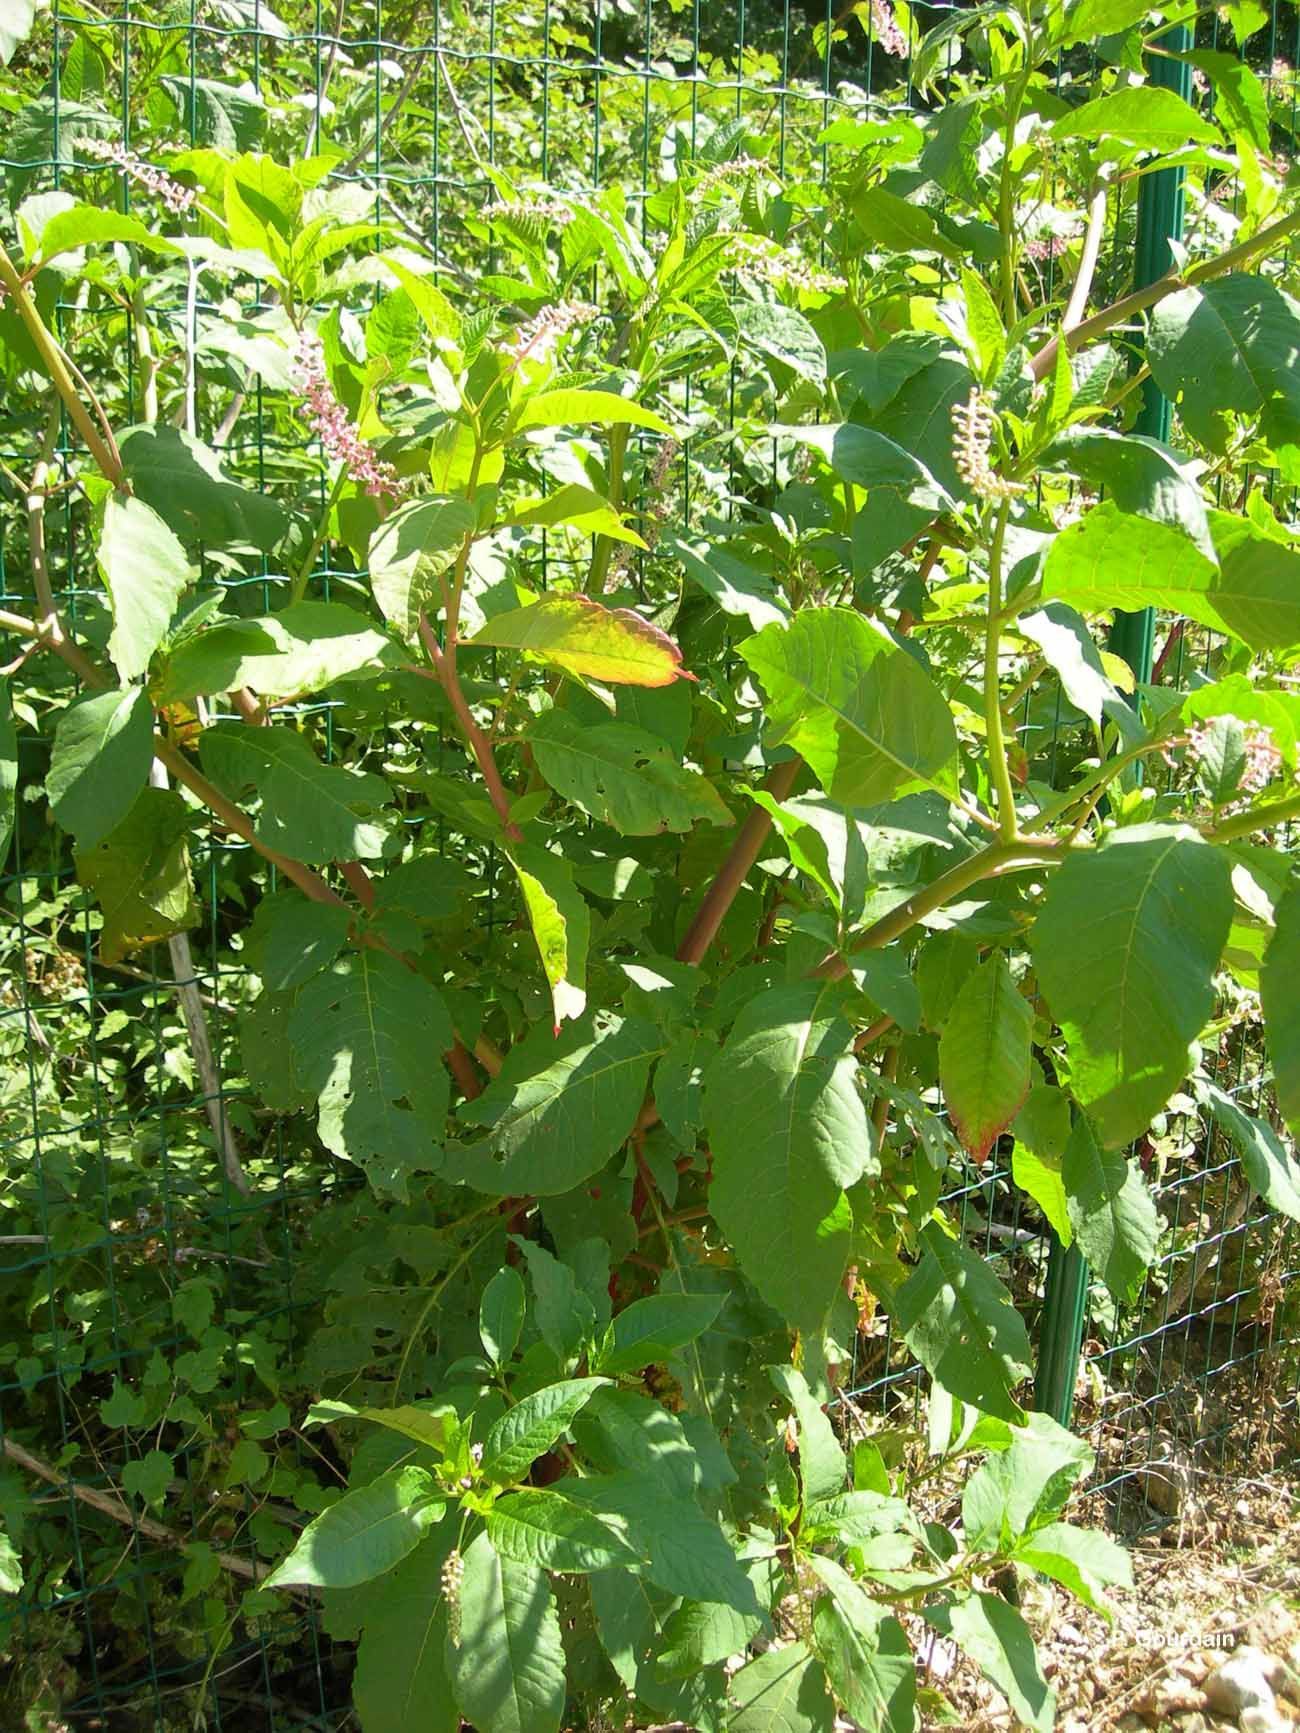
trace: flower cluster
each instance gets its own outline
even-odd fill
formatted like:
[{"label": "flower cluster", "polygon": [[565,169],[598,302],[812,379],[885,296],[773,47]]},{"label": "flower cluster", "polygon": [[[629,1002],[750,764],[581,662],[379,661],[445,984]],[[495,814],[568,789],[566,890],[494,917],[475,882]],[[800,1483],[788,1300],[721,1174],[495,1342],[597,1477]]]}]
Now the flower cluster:
[{"label": "flower cluster", "polygon": [[756,279],[775,286],[793,288],[812,293],[836,294],[844,288],[843,280],[833,274],[818,270],[796,254],[761,242],[755,238],[738,236],[733,241],[730,249],[736,269]]},{"label": "flower cluster", "polygon": [[[645,494],[650,503],[645,511],[641,527],[642,536],[648,550],[653,550],[659,539],[663,524],[671,510],[666,488],[668,471],[679,449],[677,442],[669,439],[660,444],[646,477]],[[618,579],[631,563],[632,544],[620,543],[611,561],[604,588],[607,592],[616,587]]]},{"label": "flower cluster", "polygon": [[1024,249],[1025,255],[1030,260],[1042,263],[1060,258],[1067,250],[1069,243],[1064,236],[1057,234],[1042,234],[1027,242]]},{"label": "flower cluster", "polygon": [[908,53],[907,39],[896,20],[889,0],[871,0],[871,19],[875,39],[886,53],[904,59]]},{"label": "flower cluster", "polygon": [[516,367],[525,360],[542,361],[551,356],[559,339],[577,326],[588,322],[598,315],[599,309],[587,303],[571,300],[566,300],[544,310],[517,328],[507,349]]},{"label": "flower cluster", "polygon": [[79,147],[87,154],[111,164],[160,198],[174,215],[185,215],[197,203],[198,195],[194,189],[186,187],[161,170],[148,163],[119,142],[93,139],[82,139]]},{"label": "flower cluster", "polygon": [[953,454],[955,467],[963,482],[977,498],[992,502],[1004,502],[1024,490],[1021,485],[995,474],[989,462],[996,419],[993,410],[977,388],[973,388],[966,402],[954,404],[950,413],[954,429]]},{"label": "flower cluster", "polygon": [[461,1590],[464,1572],[464,1559],[457,1547],[446,1557],[441,1570],[441,1591],[446,1604],[449,1637],[454,1648],[459,1646],[461,1634]]},{"label": "flower cluster", "polygon": [[762,161],[748,155],[741,155],[708,170],[695,184],[695,193],[706,193],[718,186],[743,178],[764,168]]},{"label": "flower cluster", "polygon": [[333,390],[326,366],[323,345],[315,335],[305,331],[300,335],[294,356],[293,380],[306,405],[307,418],[329,457],[341,463],[352,478],[364,486],[370,495],[398,497],[402,490],[395,467],[379,458],[359,434]]},{"label": "flower cluster", "polygon": [[480,215],[488,221],[510,220],[523,224],[542,224],[554,227],[564,227],[573,221],[573,211],[559,200],[539,198],[531,200],[496,201],[484,207]]},{"label": "flower cluster", "polygon": [[[1282,755],[1273,738],[1271,729],[1265,725],[1250,723],[1244,729],[1244,765],[1237,785],[1239,794],[1244,797],[1252,796],[1262,791],[1282,767]],[[1211,748],[1211,726],[1195,722],[1189,729],[1186,742],[1188,754],[1194,763],[1199,763]]]}]

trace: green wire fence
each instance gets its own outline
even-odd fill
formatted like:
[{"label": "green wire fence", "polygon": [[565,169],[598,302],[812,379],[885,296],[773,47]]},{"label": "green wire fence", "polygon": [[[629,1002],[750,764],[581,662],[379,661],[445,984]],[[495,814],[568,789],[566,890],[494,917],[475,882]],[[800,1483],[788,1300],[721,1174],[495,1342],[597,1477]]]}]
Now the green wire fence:
[{"label": "green wire fence", "polygon": [[[17,1601],[0,1600],[2,1725],[129,1728],[340,1729],[349,1725],[350,1652],[304,1611],[233,1623],[225,1579],[246,1588],[258,1557],[308,1505],[314,1448],[301,1438],[303,1474],[262,1474],[262,1441],[291,1427],[287,1379],[326,1380],[378,1308],[400,1330],[406,1296],[373,1294],[347,1264],[359,1188],[277,1120],[268,1134],[228,1079],[241,1075],[231,1016],[244,974],[229,906],[240,843],[213,834],[198,865],[206,918],[181,957],[163,946],[110,968],[96,954],[96,923],[64,860],[51,857],[38,802],[24,801],[0,898],[0,1518],[46,1562]],[[900,64],[883,51],[870,8],[785,0],[418,0],[111,0],[106,7],[52,0],[48,27],[34,41],[45,93],[0,123],[8,201],[61,184],[75,167],[75,142],[111,116],[126,144],[146,120],[150,139],[256,148],[271,121],[315,143],[346,135],[350,149],[336,173],[368,189],[375,215],[432,249],[450,280],[494,266],[461,221],[493,195],[488,167],[572,188],[619,185],[639,215],[682,143],[731,126],[773,141],[778,169],[817,182],[827,173],[821,132],[875,92],[902,94]],[[966,1231],[1010,1283],[1036,1334],[1039,1403],[1092,1435],[1115,1523],[1127,1532],[1180,1515],[1201,1474],[1248,1459],[1295,1427],[1300,1315],[1297,1233],[1248,1199],[1234,1154],[1190,1104],[1167,1124],[1160,1167],[1139,1150],[1169,1232],[1141,1297],[1122,1313],[1011,1189],[1009,1171],[992,1160],[959,1193]],[[1154,276],[1178,233],[1180,189],[1157,176],[1144,188],[1137,229],[1118,215],[1107,256],[1116,281]],[[882,1415],[919,1403],[923,1383],[880,1318],[862,1335],[848,1400]],[[47,513],[50,565],[69,621],[94,620],[100,587],[67,496]],[[296,461],[253,394],[225,438],[222,455],[245,476],[271,483]],[[0,500],[0,597],[30,600],[23,501],[10,485]],[[1261,1112],[1245,1027],[1225,1040],[1222,1083]],[[1113,645],[1143,675],[1172,622],[1122,621]],[[183,1013],[187,991],[203,1005],[215,1052],[212,1077],[197,1073]],[[209,1471],[214,1441],[187,1417],[186,1390],[230,1418],[219,1477]],[[1300,16],[1276,0],[1265,57],[1300,60]],[[42,437],[12,420],[1,456],[11,477],[30,474]],[[256,1191],[244,1197],[213,1162],[226,1132],[240,1139]],[[137,367],[130,318],[104,318],[101,355]],[[24,782],[37,790],[45,768],[32,717],[18,717]],[[1192,649],[1174,634],[1159,654],[1167,684],[1191,676]],[[268,608],[284,597],[287,574],[268,568],[247,582]],[[311,562],[320,594],[348,573],[327,545]],[[1169,408],[1149,393],[1142,428],[1166,437]],[[153,1442],[170,1421],[188,1425],[187,1442],[162,1453]],[[1189,77],[1185,64],[1157,59],[1155,76]],[[68,447],[57,428],[50,459],[60,474]]]}]

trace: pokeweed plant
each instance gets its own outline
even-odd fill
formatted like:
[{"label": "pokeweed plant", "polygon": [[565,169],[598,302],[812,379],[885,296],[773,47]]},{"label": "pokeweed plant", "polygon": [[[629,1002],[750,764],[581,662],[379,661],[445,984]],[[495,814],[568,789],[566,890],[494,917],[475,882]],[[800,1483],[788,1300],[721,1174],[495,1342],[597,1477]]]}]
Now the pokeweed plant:
[{"label": "pokeweed plant", "polygon": [[[1054,1703],[1007,1582],[1041,1572],[1093,1606],[1128,1570],[1117,1546],[1061,1516],[1090,1452],[1023,1401],[1030,1340],[1009,1292],[939,1203],[946,1175],[1011,1138],[1014,1183],[1123,1304],[1156,1256],[1162,1223],[1131,1147],[1186,1087],[1221,1121],[1270,1206],[1300,1216],[1294,1148],[1215,1082],[1225,995],[1262,1012],[1281,1115],[1300,1121],[1300,908],[1284,828],[1296,815],[1300,553],[1252,468],[1300,481],[1299,308],[1285,291],[1291,215],[1260,80],[1223,53],[1195,53],[1212,111],[1142,81],[1158,19],[1133,0],[963,10],[921,38],[902,9],[916,100],[832,121],[826,187],[780,176],[750,125],[705,129],[634,216],[621,194],[523,183],[492,167],[488,202],[463,212],[467,262],[432,257],[330,172],[339,158],[182,150],[161,165],[79,135],[65,186],[20,198],[0,260],[0,354],[43,448],[24,490],[34,609],[0,618],[27,646],[8,672],[19,714],[49,730],[48,806],[100,911],[106,962],[194,925],[189,839],[207,822],[246,845],[224,868],[260,992],[241,1018],[246,1079],[273,1115],[311,1115],[322,1150],[361,1170],[421,1288],[400,1339],[311,1407],[349,1479],[248,1598],[249,1617],[295,1591],[321,1590],[332,1630],[360,1640],[355,1701],[367,1731],[423,1725],[538,1733],[623,1712],[711,1728],[912,1728],[919,1710],[910,1642],[925,1626],[966,1650],[1030,1728],[1050,1726]],[[860,1320],[880,1306],[930,1377],[929,1451],[965,1478],[959,1523],[921,1519],[907,1468],[832,1403]],[[1097,290],[1105,226],[1130,220],[1140,177],[1174,165],[1202,202],[1190,246],[1152,286]],[[1205,667],[1189,693],[1134,678],[1097,638],[1116,609],[1164,609]],[[95,544],[104,604],[62,619],[51,586],[44,507],[66,484]],[[254,485],[229,437],[251,396],[288,453]],[[1147,373],[1179,405],[1179,448],[1130,431]],[[133,344],[133,380],[114,379],[98,347],[113,324]],[[257,614],[240,579],[283,569],[278,606]],[[33,708],[43,650],[77,678]],[[1245,211],[1229,216],[1213,192],[1239,170]]]}]

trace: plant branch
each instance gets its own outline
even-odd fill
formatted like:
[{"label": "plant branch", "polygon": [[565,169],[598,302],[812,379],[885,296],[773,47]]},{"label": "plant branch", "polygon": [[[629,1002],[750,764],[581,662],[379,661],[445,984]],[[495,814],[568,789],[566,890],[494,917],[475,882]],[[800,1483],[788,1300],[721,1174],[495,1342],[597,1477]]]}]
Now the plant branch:
[{"label": "plant branch", "polygon": [[[1071,352],[1164,299],[1177,290],[1211,280],[1249,262],[1300,229],[1300,212],[1296,212],[1259,231],[1253,237],[1182,273],[1172,270],[1146,287],[1129,293],[1062,334]],[[1056,336],[1036,352],[1029,364],[1035,379],[1041,380],[1051,371],[1062,336]]]},{"label": "plant branch", "polygon": [[[773,822],[767,810],[755,805],[744,820],[729,852],[703,899],[676,953],[677,960],[689,964],[700,964],[741,887],[755,863]],[[803,765],[803,760],[798,757],[774,767],[761,785],[778,804],[789,794]]]},{"label": "plant branch", "polygon": [[[1056,843],[1021,838],[1014,841],[993,843],[965,859],[913,894],[852,939],[848,947],[849,952],[881,948],[899,938],[914,925],[954,897],[983,880],[1012,871],[1052,864],[1063,859],[1065,854]],[[838,952],[828,956],[809,973],[812,978],[836,980],[849,975],[851,964]]]},{"label": "plant branch", "polygon": [[422,612],[419,622],[419,633],[435,673],[450,704],[459,727],[474,756],[485,782],[490,799],[508,839],[517,843],[523,841],[522,833],[510,815],[511,800],[498,770],[490,742],[473,717],[456,672],[452,652],[443,653],[426,617]]},{"label": "plant branch", "polygon": [[1300,792],[1268,803],[1202,828],[1202,833],[1208,840],[1223,843],[1243,838],[1261,830],[1270,829],[1300,817]]},{"label": "plant branch", "polygon": [[73,379],[63,350],[41,317],[25,283],[17,271],[5,248],[0,244],[0,284],[12,302],[29,334],[50,379],[97,465],[115,488],[121,488],[125,479],[120,455],[106,442]]},{"label": "plant branch", "polygon": [[1082,322],[1092,287],[1104,232],[1107,203],[1105,184],[1098,187],[1091,202],[1079,265],[1063,317],[1063,329],[1068,332]]},{"label": "plant branch", "polygon": [[986,738],[991,780],[995,792],[1000,831],[1005,842],[1015,838],[1017,823],[1014,791],[1007,756],[1001,705],[999,658],[1002,602],[1002,572],[1003,552],[1010,508],[1005,501],[999,508],[990,548],[985,646],[984,687]]}]

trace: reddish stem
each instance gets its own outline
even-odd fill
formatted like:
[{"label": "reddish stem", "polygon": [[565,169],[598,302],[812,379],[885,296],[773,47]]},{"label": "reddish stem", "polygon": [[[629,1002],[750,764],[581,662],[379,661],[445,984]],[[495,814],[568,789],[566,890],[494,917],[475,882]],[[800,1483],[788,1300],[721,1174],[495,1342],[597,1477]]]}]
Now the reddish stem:
[{"label": "reddish stem", "polygon": [[453,658],[442,651],[426,617],[422,613],[419,623],[420,636],[440,684],[448,699],[461,732],[470,748],[485,782],[490,799],[508,839],[517,843],[524,841],[522,833],[510,816],[511,801],[496,765],[491,745],[483,731],[474,720],[460,683]]},{"label": "reddish stem", "polygon": [[[771,814],[755,804],[744,821],[729,852],[694,917],[677,951],[677,960],[697,965],[702,961],[755,862],[772,825]],[[803,765],[803,760],[797,757],[775,767],[761,785],[778,804],[789,794]]]}]

